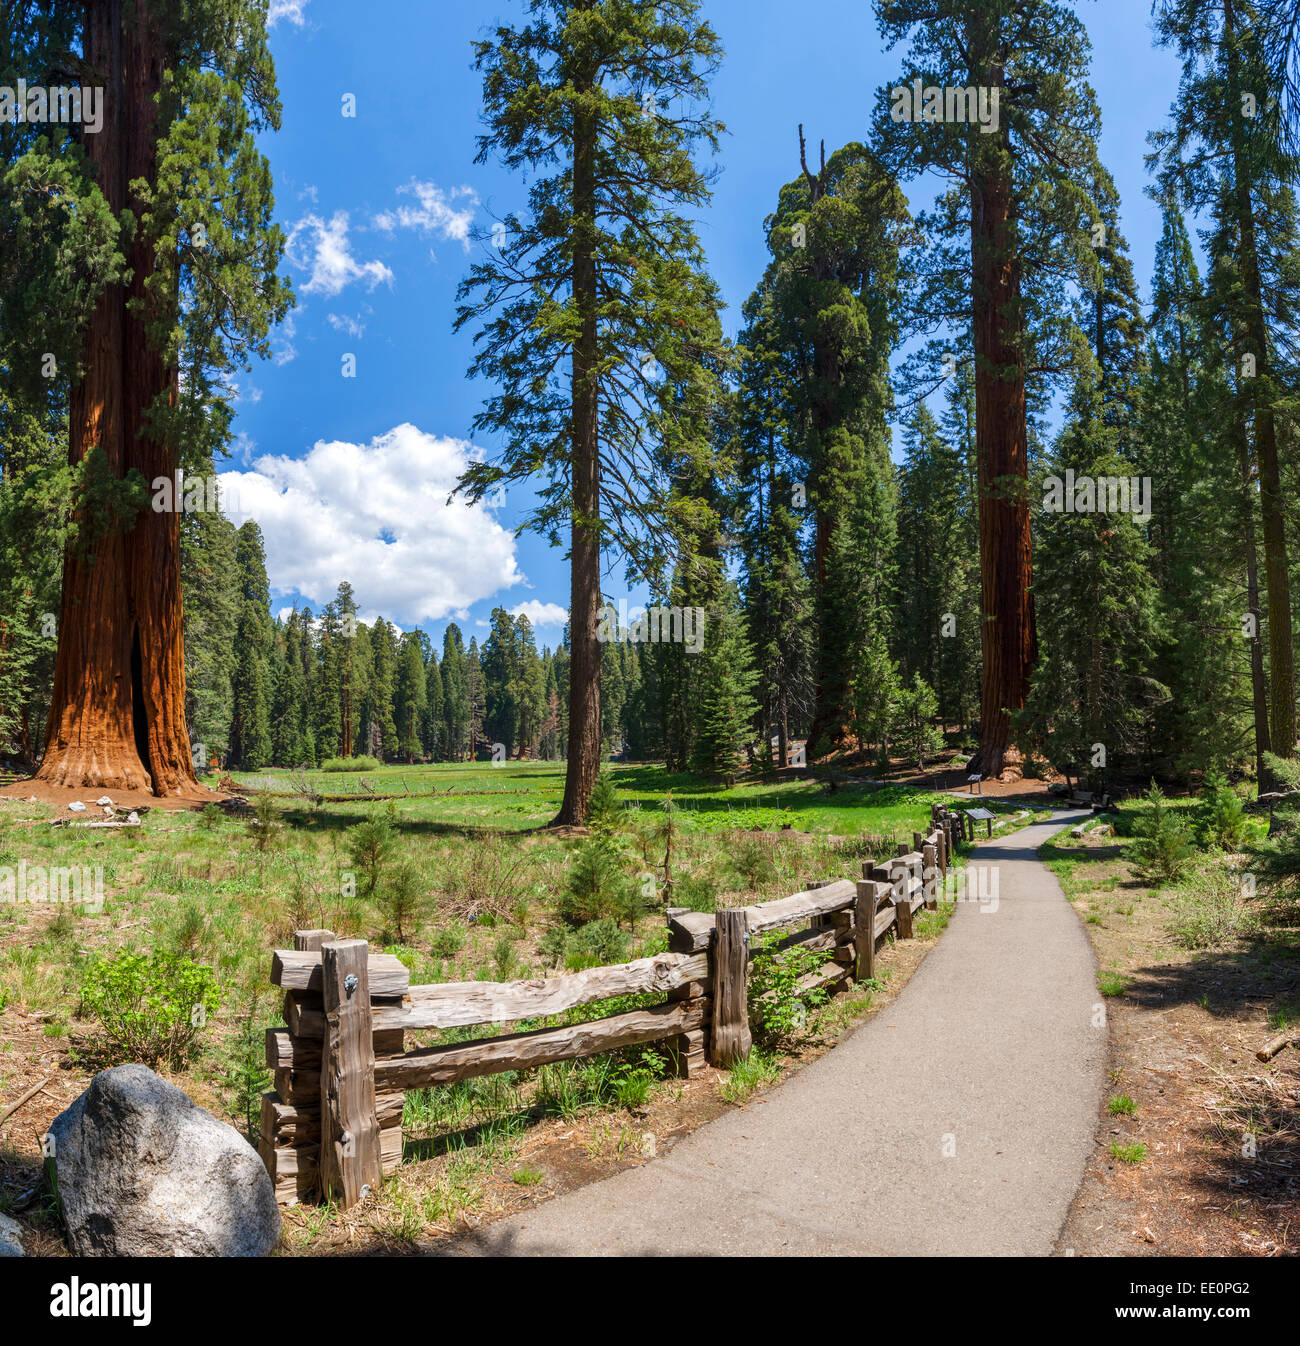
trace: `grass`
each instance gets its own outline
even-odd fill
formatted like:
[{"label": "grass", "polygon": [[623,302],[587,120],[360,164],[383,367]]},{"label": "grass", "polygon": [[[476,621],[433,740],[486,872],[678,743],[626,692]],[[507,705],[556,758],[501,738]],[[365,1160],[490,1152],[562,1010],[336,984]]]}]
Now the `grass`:
[{"label": "grass", "polygon": [[734,1104],[744,1102],[760,1087],[775,1080],[780,1075],[780,1066],[776,1059],[754,1048],[747,1058],[737,1063],[718,1087],[720,1096],[727,1102]]},{"label": "grass", "polygon": [[1115,1159],[1127,1164],[1140,1164],[1146,1161],[1148,1154],[1147,1146],[1140,1142],[1125,1144],[1113,1141],[1109,1147],[1109,1152]]},{"label": "grass", "polygon": [[1109,1100],[1107,1106],[1108,1113],[1113,1116],[1131,1116],[1136,1114],[1137,1108],[1135,1101],[1128,1095],[1123,1094],[1112,1096]]},{"label": "grass", "polygon": [[[15,904],[0,907],[0,1010],[45,1016],[41,1031],[85,1077],[97,1026],[81,1009],[81,988],[96,956],[118,950],[181,953],[215,970],[222,1003],[200,1034],[195,1058],[173,1078],[197,1102],[244,1131],[270,1076],[246,1045],[283,1023],[281,999],[266,982],[271,949],[288,947],[297,928],[325,928],[398,955],[416,983],[544,976],[556,966],[544,950],[580,839],[546,832],[563,793],[563,763],[504,763],[377,768],[360,772],[266,772],[238,779],[269,793],[270,840],[220,810],[152,811],[141,828],[93,832],[47,826],[49,807],[17,801],[0,805],[0,864],[102,866],[106,901],[98,912]],[[655,873],[664,855],[650,825],[669,789],[677,806],[672,875],[693,881],[702,908],[771,900],[806,888],[813,880],[856,875],[864,860],[883,860],[929,822],[932,793],[898,786],[878,788],[799,781],[721,787],[655,766],[616,767],[631,871]],[[435,1161],[436,1178],[423,1171],[418,1186],[399,1173],[385,1183],[373,1221],[377,1235],[410,1244],[434,1220],[453,1220],[482,1206],[489,1172],[505,1178],[521,1132],[541,1118],[584,1119],[604,1152],[622,1153],[640,1134],[628,1121],[651,1106],[673,1072],[665,1056],[640,1048],[517,1075],[508,1073],[406,1094],[402,1126],[408,1143]],[[431,902],[396,945],[382,940],[388,923],[380,904],[358,895],[347,832],[383,807],[371,794],[391,794],[396,843],[390,864],[414,866]],[[409,1035],[407,1048],[579,1021],[660,1000],[660,996],[587,1006],[547,1020]],[[740,1102],[779,1073],[781,1063],[757,1053],[722,1082],[723,1098]],[[623,927],[633,959],[664,950],[663,911],[652,908]],[[811,1018],[830,1033],[868,1009],[877,985],[837,996]],[[327,1207],[296,1215],[289,1241],[314,1240],[334,1219]],[[947,904],[917,917],[917,935],[937,935],[952,914]]]},{"label": "grass", "polygon": [[1104,996],[1114,997],[1123,995],[1129,983],[1129,979],[1121,974],[1110,972],[1100,972],[1097,978],[1098,989]]}]

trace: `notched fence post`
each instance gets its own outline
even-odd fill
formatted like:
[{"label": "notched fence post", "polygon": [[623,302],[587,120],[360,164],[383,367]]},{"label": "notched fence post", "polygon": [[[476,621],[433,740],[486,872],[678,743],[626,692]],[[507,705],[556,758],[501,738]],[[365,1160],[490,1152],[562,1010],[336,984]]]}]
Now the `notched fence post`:
[{"label": "notched fence post", "polygon": [[378,1188],[381,1176],[380,1138],[375,1096],[375,1064],[368,968],[368,946],[365,940],[344,940],[324,944],[321,949],[325,1029],[321,1074],[321,1187],[324,1198],[336,1197],[345,1210]]},{"label": "notched fence post", "polygon": [[749,1026],[746,984],[750,949],[747,912],[741,908],[717,911],[711,952],[713,984],[713,1009],[710,1049],[712,1065],[728,1069],[748,1056],[752,1046],[752,1038]]}]

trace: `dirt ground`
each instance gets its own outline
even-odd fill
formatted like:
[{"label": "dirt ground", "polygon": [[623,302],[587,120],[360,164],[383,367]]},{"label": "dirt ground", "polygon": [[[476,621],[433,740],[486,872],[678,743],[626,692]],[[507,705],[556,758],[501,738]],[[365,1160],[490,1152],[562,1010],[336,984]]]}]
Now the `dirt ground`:
[{"label": "dirt ground", "polygon": [[117,807],[134,808],[147,807],[160,810],[193,810],[228,798],[225,794],[200,787],[198,791],[180,795],[160,798],[147,791],[120,790],[91,787],[77,789],[51,786],[41,781],[27,779],[0,788],[0,797],[26,801],[31,800],[54,805],[66,813],[68,804],[79,800],[87,805],[87,813],[99,815],[95,800],[107,796]]},{"label": "dirt ground", "polygon": [[[1300,1247],[1300,1051],[1288,1049],[1266,1065],[1253,1054],[1271,1035],[1269,1012],[1300,1004],[1300,960],[1295,931],[1273,929],[1225,951],[1194,952],[1181,949],[1169,938],[1172,899],[1133,878],[1114,843],[1103,838],[1088,844],[1091,862],[1079,868],[1075,904],[1093,941],[1101,969],[1127,978],[1124,994],[1105,997],[1111,1036],[1111,1098],[1126,1095],[1137,1105],[1133,1115],[1100,1115],[1095,1152],[1057,1244],[1061,1255],[1295,1256]],[[1145,1144],[1142,1162],[1124,1162],[1109,1147]]]}]

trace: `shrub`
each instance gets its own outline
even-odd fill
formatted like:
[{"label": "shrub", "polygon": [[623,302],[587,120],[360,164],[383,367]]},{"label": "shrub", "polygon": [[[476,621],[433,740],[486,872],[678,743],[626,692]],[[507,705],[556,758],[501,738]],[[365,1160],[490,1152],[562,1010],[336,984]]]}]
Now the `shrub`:
[{"label": "shrub", "polygon": [[731,863],[737,874],[749,889],[757,890],[777,879],[777,867],[770,847],[757,837],[746,837],[741,840],[731,856]]},{"label": "shrub", "polygon": [[101,1022],[116,1063],[139,1062],[154,1068],[160,1063],[182,1066],[193,1051],[199,1033],[221,1001],[214,971],[184,956],[156,950],[146,955],[122,952],[110,958],[101,958],[90,966],[80,994],[84,1009]]},{"label": "shrub", "polygon": [[1188,949],[1217,949],[1227,947],[1259,928],[1259,914],[1251,907],[1239,881],[1232,873],[1216,870],[1208,874],[1194,878],[1176,896],[1175,916],[1171,924],[1171,932],[1177,944]]},{"label": "shrub", "polygon": [[1225,776],[1218,772],[1206,772],[1201,794],[1202,806],[1199,820],[1203,842],[1207,846],[1234,852],[1239,850],[1246,840],[1248,827],[1241,800]]},{"label": "shrub", "polygon": [[430,950],[433,956],[442,959],[450,959],[455,957],[465,945],[468,933],[458,923],[441,927],[434,931],[430,938]]},{"label": "shrub", "polygon": [[576,971],[589,967],[607,966],[627,961],[630,947],[629,937],[610,919],[600,919],[586,924],[567,935],[564,946],[564,957],[567,970]]},{"label": "shrub", "polygon": [[376,758],[371,756],[355,756],[330,758],[322,762],[319,769],[323,772],[333,773],[374,771],[379,769],[383,764]]},{"label": "shrub", "polygon": [[215,804],[210,803],[205,805],[200,814],[199,825],[206,830],[215,829],[220,823],[223,816],[222,810]]},{"label": "shrub", "polygon": [[673,903],[693,911],[711,912],[717,909],[718,887],[716,879],[706,871],[701,870],[679,876],[674,882],[673,893]]},{"label": "shrub", "polygon": [[427,918],[432,906],[432,899],[426,888],[422,875],[414,864],[404,863],[393,869],[375,889],[375,902],[385,923],[385,933],[394,936],[398,942],[405,942],[408,934]]},{"label": "shrub", "polygon": [[796,947],[781,954],[769,952],[781,938],[778,934],[772,934],[757,941],[748,984],[749,1013],[755,1042],[762,1048],[773,1049],[799,1038],[806,1027],[808,1011],[825,1003],[828,994],[823,987],[802,992],[797,985],[802,978],[824,966],[828,958],[827,954],[802,951]]},{"label": "shrub", "polygon": [[588,802],[587,823],[593,833],[618,831],[626,824],[626,812],[620,800],[611,769],[607,766],[602,766],[597,776]]},{"label": "shrub", "polygon": [[345,839],[351,864],[362,874],[364,884],[362,897],[373,898],[395,851],[396,843],[392,819],[394,815],[392,808],[383,812],[373,812],[370,817],[349,829]]},{"label": "shrub", "polygon": [[1189,828],[1185,821],[1169,808],[1163,793],[1154,782],[1145,798],[1149,806],[1137,823],[1137,839],[1131,847],[1130,855],[1140,870],[1149,876],[1164,880],[1176,880],[1185,870],[1192,854]]},{"label": "shrub", "polygon": [[625,869],[625,852],[617,839],[608,834],[593,834],[578,847],[568,878],[567,889],[559,898],[558,909],[561,916],[573,926],[609,917],[633,922],[639,905],[639,891]]},{"label": "shrub", "polygon": [[273,846],[282,828],[279,811],[272,794],[267,791],[259,791],[255,794],[253,805],[254,815],[246,824],[247,831],[253,839],[259,854],[263,854]]}]

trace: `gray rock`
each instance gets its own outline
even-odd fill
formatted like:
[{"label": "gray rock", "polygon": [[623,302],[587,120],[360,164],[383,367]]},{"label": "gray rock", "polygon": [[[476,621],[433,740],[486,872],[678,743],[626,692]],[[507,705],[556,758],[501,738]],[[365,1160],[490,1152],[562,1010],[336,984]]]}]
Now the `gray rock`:
[{"label": "gray rock", "polygon": [[0,1214],[0,1258],[9,1257],[21,1257],[25,1255],[21,1237],[22,1230],[18,1222],[7,1216]]},{"label": "gray rock", "polygon": [[186,1094],[141,1065],[125,1065],[97,1074],[86,1091],[53,1121],[49,1133],[58,1191],[73,1253],[82,1256],[261,1256],[278,1242],[281,1225],[272,1183],[258,1155],[235,1130],[192,1102]]}]

